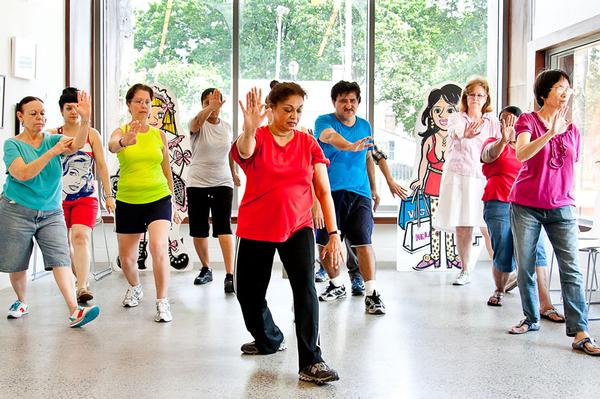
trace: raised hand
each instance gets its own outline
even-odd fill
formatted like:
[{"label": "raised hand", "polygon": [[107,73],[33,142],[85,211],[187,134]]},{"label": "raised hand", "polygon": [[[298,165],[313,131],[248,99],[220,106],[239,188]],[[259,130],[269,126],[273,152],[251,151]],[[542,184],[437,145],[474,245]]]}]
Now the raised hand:
[{"label": "raised hand", "polygon": [[137,135],[140,131],[141,127],[141,122],[137,121],[138,120],[134,120],[126,126],[124,133],[122,137],[122,143],[126,146],[132,145],[136,144],[137,140]]},{"label": "raised hand", "polygon": [[262,103],[262,90],[253,87],[246,95],[246,105],[245,108],[241,100],[239,102],[243,115],[244,120],[243,129],[243,133],[254,135],[256,130],[260,125],[266,116],[267,112]]},{"label": "raised hand", "polygon": [[478,121],[472,122],[467,124],[464,133],[464,138],[471,139],[477,136],[481,133],[480,129],[483,124],[483,120]]},{"label": "raised hand", "polygon": [[89,95],[84,91],[77,91],[77,112],[80,116],[83,121],[89,122],[91,114],[91,101]]},{"label": "raised hand", "polygon": [[226,100],[222,99],[222,95],[218,88],[213,91],[213,92],[208,95],[208,106],[211,110],[215,111],[221,108],[225,101]]},{"label": "raised hand", "polygon": [[503,143],[508,143],[514,139],[514,126],[516,121],[516,117],[511,114],[506,118],[501,120],[501,134],[502,138],[501,139]]},{"label": "raised hand", "polygon": [[352,143],[348,151],[359,152],[365,149],[373,147],[373,143],[368,141],[372,141],[372,137],[369,136]]},{"label": "raised hand", "polygon": [[54,156],[56,156],[64,153],[70,151],[70,147],[74,140],[74,138],[73,137],[63,136],[52,148],[48,150]]},{"label": "raised hand", "polygon": [[556,136],[556,135],[564,133],[567,129],[571,122],[566,120],[566,114],[568,110],[568,106],[564,106],[553,116],[551,127],[549,131],[552,136]]}]

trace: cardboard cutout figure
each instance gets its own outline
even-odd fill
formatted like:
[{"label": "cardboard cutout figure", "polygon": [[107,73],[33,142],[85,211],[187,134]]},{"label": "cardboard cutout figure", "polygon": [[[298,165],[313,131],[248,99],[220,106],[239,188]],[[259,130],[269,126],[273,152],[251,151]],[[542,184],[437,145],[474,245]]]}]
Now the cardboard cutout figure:
[{"label": "cardboard cutout figure", "polygon": [[[457,254],[454,239],[454,234],[440,231],[432,227],[431,219],[439,205],[439,194],[443,167],[450,142],[448,136],[448,117],[453,113],[457,112],[462,90],[460,86],[452,83],[432,87],[427,95],[416,129],[416,134],[422,138],[418,151],[417,177],[409,186],[413,191],[412,195],[402,201],[398,218],[398,270],[405,270],[410,267],[415,270],[438,269],[445,263],[447,269],[458,268],[462,266]],[[479,246],[479,236],[473,244]],[[441,258],[444,253],[445,259]]]},{"label": "cardboard cutout figure", "polygon": [[[179,133],[178,126],[177,104],[174,96],[170,95],[168,89],[155,84],[151,86],[154,93],[148,124],[160,130],[165,133],[169,149],[170,162],[173,178],[174,191],[173,200],[175,204],[176,211],[184,215],[187,211],[187,199],[185,181],[187,174],[187,168],[191,162],[191,154],[189,138]],[[171,266],[178,270],[183,270],[190,266],[189,256],[185,251],[185,247],[183,243],[183,238],[179,232],[180,224],[172,223],[169,239],[169,257]],[[146,269],[145,263],[148,256],[146,233],[139,244],[138,269]],[[119,169],[111,177],[112,189],[116,196]],[[116,263],[120,266],[118,258]]]}]

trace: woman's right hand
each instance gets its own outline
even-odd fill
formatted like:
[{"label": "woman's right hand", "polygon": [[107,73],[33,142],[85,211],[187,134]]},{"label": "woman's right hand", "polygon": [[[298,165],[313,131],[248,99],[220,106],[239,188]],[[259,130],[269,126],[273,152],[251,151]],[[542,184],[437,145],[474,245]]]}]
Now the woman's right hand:
[{"label": "woman's right hand", "polygon": [[464,138],[469,139],[471,139],[477,136],[481,133],[480,129],[483,124],[483,120],[479,120],[481,121],[470,122],[472,123],[467,123],[467,124],[464,131]]},{"label": "woman's right hand", "polygon": [[411,182],[409,187],[414,191],[415,191],[423,186],[423,182],[421,179],[417,179],[412,182]]},{"label": "woman's right hand", "polygon": [[243,131],[246,134],[250,134],[254,136],[256,129],[259,127],[266,116],[268,111],[266,110],[263,111],[264,107],[262,103],[262,91],[254,86],[246,95],[246,105],[245,108],[241,100],[239,102],[243,115],[244,120]]},{"label": "woman's right hand", "polygon": [[552,120],[552,124],[549,130],[551,137],[564,133],[567,129],[571,122],[566,120],[566,114],[568,110],[568,106],[563,106],[555,115]]},{"label": "woman's right hand", "polygon": [[122,137],[121,142],[126,146],[134,145],[137,141],[137,136],[140,131],[141,127],[141,122],[134,120],[128,124]]},{"label": "woman's right hand", "polygon": [[514,115],[510,114],[507,119],[501,119],[501,139],[504,144],[509,143],[514,137],[514,126],[516,121],[516,117]]},{"label": "woman's right hand", "polygon": [[69,152],[71,148],[70,147],[74,140],[74,138],[72,137],[63,136],[50,150],[47,150],[54,156],[60,155],[66,152]]}]

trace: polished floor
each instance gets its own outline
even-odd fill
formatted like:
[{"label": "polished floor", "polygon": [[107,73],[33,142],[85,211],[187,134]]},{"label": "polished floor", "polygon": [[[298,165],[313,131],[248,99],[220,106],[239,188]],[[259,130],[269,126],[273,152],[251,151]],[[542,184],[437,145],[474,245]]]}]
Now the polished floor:
[{"label": "polished floor", "polygon": [[[269,356],[241,356],[239,346],[251,338],[244,327],[239,306],[234,296],[226,296],[222,290],[223,270],[216,270],[214,282],[207,286],[192,286],[195,273],[172,273],[171,296],[174,321],[168,325],[153,322],[154,309],[152,277],[150,273],[141,274],[146,296],[139,307],[126,310],[119,305],[127,285],[118,272],[92,285],[102,312],[98,320],[79,330],[68,329],[65,306],[50,275],[29,284],[30,314],[20,320],[0,319],[0,388],[1,398],[404,398],[464,398],[593,397],[600,392],[600,359],[573,352],[562,325],[543,322],[541,331],[520,336],[506,334],[507,328],[521,318],[518,292],[507,296],[503,308],[490,308],[485,303],[492,289],[489,263],[479,263],[472,285],[457,288],[449,284],[456,273],[416,272],[397,272],[389,268],[378,271],[378,284],[389,313],[383,317],[364,314],[363,297],[352,297],[332,303],[321,303],[321,343],[326,361],[340,373],[341,381],[321,387],[298,381],[291,294],[288,284],[277,269],[273,274],[268,300],[276,321],[286,336],[289,350]],[[11,289],[0,290],[0,305],[7,309],[14,298]],[[592,334],[600,335],[600,321],[590,322]],[[326,286],[318,283],[319,292]]]}]

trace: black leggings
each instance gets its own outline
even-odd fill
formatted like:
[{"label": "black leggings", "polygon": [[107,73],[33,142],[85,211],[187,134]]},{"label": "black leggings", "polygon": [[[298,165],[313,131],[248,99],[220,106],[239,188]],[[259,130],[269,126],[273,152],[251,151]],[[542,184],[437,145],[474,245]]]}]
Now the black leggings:
[{"label": "black leggings", "polygon": [[283,334],[274,322],[265,298],[270,278],[276,249],[287,273],[293,293],[296,333],[297,337],[300,369],[322,361],[319,343],[318,320],[318,301],[314,281],[315,242],[312,229],[307,227],[297,231],[285,242],[277,243],[239,238],[235,267],[236,294],[240,304],[246,327],[253,337],[260,352],[266,354],[275,353],[283,340]]}]

